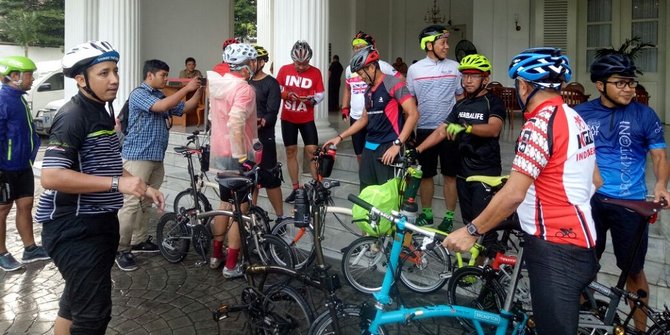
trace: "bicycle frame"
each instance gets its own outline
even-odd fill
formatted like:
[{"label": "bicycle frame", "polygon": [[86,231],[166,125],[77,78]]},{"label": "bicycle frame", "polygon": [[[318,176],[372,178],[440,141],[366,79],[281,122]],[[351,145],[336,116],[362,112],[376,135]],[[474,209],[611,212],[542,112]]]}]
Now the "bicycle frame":
[{"label": "bicycle frame", "polygon": [[[403,238],[406,230],[421,234],[432,239],[433,243],[441,242],[447,236],[441,233],[425,230],[406,221],[405,218],[395,213],[389,214],[380,211],[354,195],[349,195],[349,200],[370,211],[371,215],[384,217],[396,225],[396,230],[391,250],[389,263],[382,286],[381,291],[374,293],[376,313],[374,318],[367,329],[370,334],[376,335],[380,327],[387,324],[405,323],[412,320],[442,317],[458,317],[472,320],[478,334],[485,334],[481,324],[488,324],[496,327],[496,335],[505,335],[512,321],[520,316],[510,311],[513,293],[516,289],[516,281],[512,282],[508,289],[508,297],[502,310],[497,314],[466,307],[450,305],[441,305],[407,308],[403,306],[394,311],[385,311],[385,306],[392,302],[390,294],[395,278],[402,249]],[[528,316],[522,313],[523,319],[515,325],[512,334],[523,334]],[[517,276],[520,270],[523,251],[518,254],[513,276]]]},{"label": "bicycle frame", "polygon": [[[643,239],[646,226],[655,222],[657,214],[664,204],[644,201],[611,199],[604,199],[603,202],[609,202],[627,208],[636,212],[646,218],[646,224],[639,227],[634,237],[633,243],[626,259],[625,264],[616,284],[614,287],[608,287],[596,281],[589,284],[588,289],[598,293],[606,297],[609,301],[604,317],[600,317],[589,311],[580,313],[579,327],[590,330],[604,330],[608,332],[612,332],[619,330],[620,327],[627,328],[634,315],[637,310],[642,310],[651,321],[655,324],[659,324],[663,319],[663,313],[656,312],[651,308],[641,299],[644,297],[637,293],[631,292],[624,289],[630,270],[635,255],[639,249]],[[630,312],[620,326],[614,324],[618,307],[622,299],[634,302]],[[588,300],[592,307],[597,308],[597,303],[592,293],[587,291]],[[626,330],[620,329],[623,333]]]}]

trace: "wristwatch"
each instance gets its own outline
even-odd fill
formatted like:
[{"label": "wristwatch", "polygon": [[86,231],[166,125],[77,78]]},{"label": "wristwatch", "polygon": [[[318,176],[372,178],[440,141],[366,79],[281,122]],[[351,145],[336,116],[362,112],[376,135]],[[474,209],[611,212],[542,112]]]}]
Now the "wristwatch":
[{"label": "wristwatch", "polygon": [[398,139],[397,139],[393,141],[393,145],[400,146],[403,144],[401,140],[400,139],[399,137]]},{"label": "wristwatch", "polygon": [[119,184],[119,176],[113,176],[112,179],[111,187],[110,188],[110,192],[118,192]]},{"label": "wristwatch", "polygon": [[472,236],[479,237],[483,235],[479,233],[476,226],[471,222],[466,225],[466,229],[469,235],[470,234]]}]

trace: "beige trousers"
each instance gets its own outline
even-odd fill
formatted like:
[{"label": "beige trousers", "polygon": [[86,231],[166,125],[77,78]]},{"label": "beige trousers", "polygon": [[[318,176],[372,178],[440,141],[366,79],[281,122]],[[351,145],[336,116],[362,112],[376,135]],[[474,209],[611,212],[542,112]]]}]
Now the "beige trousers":
[{"label": "beige trousers", "polygon": [[[149,199],[144,199],[130,195],[124,195],[124,205],[118,212],[120,236],[118,251],[129,251],[131,246],[146,241],[148,234],[148,223],[153,212],[151,206],[153,202]],[[130,160],[122,162],[124,169],[134,176],[140,177],[144,181],[153,188],[159,189],[163,181],[165,172],[163,162],[151,161],[139,161]]]}]

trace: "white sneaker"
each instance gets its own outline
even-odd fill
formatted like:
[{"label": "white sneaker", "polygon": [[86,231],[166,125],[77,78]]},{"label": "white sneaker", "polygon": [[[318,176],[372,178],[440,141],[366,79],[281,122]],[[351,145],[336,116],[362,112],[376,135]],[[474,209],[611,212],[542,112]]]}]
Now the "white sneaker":
[{"label": "white sneaker", "polygon": [[243,276],[243,273],[240,264],[237,264],[233,269],[229,269],[225,266],[224,266],[222,271],[223,277],[227,279],[231,279],[241,277]]},{"label": "white sneaker", "polygon": [[224,258],[220,258],[212,257],[211,259],[210,257],[209,267],[212,269],[217,269],[220,267],[224,260]]}]

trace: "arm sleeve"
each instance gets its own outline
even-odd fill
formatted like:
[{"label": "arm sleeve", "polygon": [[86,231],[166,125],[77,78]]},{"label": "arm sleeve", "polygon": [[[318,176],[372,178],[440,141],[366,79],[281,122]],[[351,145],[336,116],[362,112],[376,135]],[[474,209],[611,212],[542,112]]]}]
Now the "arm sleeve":
[{"label": "arm sleeve", "polygon": [[267,104],[266,108],[267,112],[263,117],[267,121],[266,127],[273,127],[276,123],[278,115],[281,102],[281,90],[277,81],[275,80],[268,80],[269,86]]},{"label": "arm sleeve", "polygon": [[550,151],[550,146],[548,136],[548,122],[533,118],[528,121],[522,129],[516,144],[516,154],[513,161],[512,169],[530,177],[535,180],[548,163],[551,156]]},{"label": "arm sleeve", "polygon": [[490,102],[490,116],[499,118],[504,122],[506,118],[507,114],[503,101],[495,95],[490,93],[489,97],[491,97]]},{"label": "arm sleeve", "polygon": [[75,112],[59,112],[56,116],[53,122],[50,135],[44,157],[43,168],[57,168],[70,169],[77,164],[77,157],[87,135],[87,130],[85,122],[82,117]]},{"label": "arm sleeve", "polygon": [[667,147],[664,136],[664,130],[663,125],[660,120],[657,114],[652,109],[645,106],[645,111],[644,109],[645,117],[645,130],[647,146],[647,150],[659,149],[663,149]]}]

